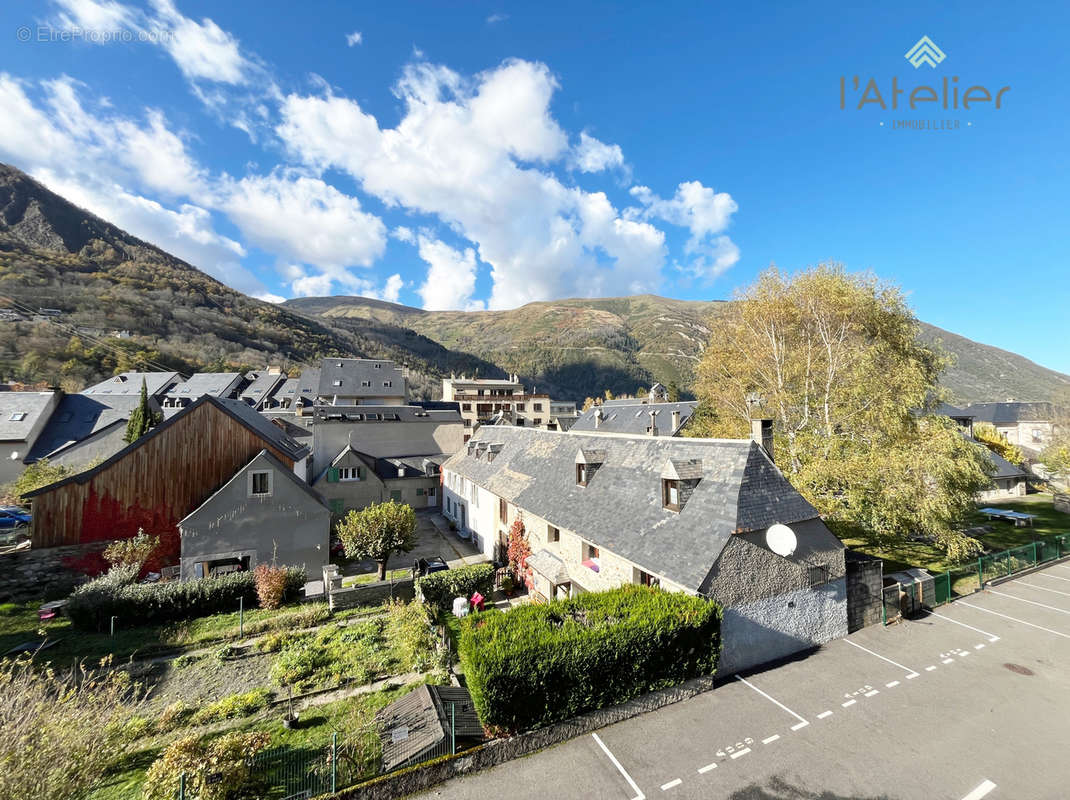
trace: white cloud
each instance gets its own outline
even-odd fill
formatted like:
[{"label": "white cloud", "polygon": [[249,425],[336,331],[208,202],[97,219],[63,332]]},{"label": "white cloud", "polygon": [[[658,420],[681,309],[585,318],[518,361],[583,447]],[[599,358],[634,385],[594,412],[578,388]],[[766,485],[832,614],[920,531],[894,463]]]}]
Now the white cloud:
[{"label": "white cloud", "polygon": [[382,291],[381,299],[390,302],[396,303],[398,302],[401,289],[406,285],[400,275],[396,273],[388,277]]},{"label": "white cloud", "polygon": [[396,226],[391,232],[391,237],[403,242],[411,244],[414,244],[416,240],[415,235],[411,228],[404,226]]},{"label": "white cloud", "polygon": [[490,15],[486,18],[486,23],[491,25],[506,21],[509,17],[509,14],[499,13],[495,13]]},{"label": "white cloud", "polygon": [[416,290],[422,300],[423,308],[429,310],[479,310],[483,304],[474,302],[471,298],[474,291],[477,274],[476,252],[471,248],[460,251],[439,240],[421,236],[419,240],[419,255],[429,266],[425,282]]},{"label": "white cloud", "polygon": [[352,47],[361,44],[363,39],[361,31],[354,31],[351,33],[346,35],[345,39],[348,47]]},{"label": "white cloud", "polygon": [[[476,256],[491,266],[492,290],[489,307],[504,308],[551,297],[652,290],[660,284],[665,238],[649,221],[620,216],[604,195],[567,187],[546,168],[568,155],[567,137],[550,113],[550,101],[558,83],[544,65],[513,60],[468,81],[447,68],[426,64],[409,65],[394,90],[406,108],[398,126],[385,129],[355,101],[328,92],[320,96],[289,95],[283,102],[278,135],[293,153],[315,168],[338,167],[354,177],[363,189],[391,205],[435,216],[476,246],[470,262],[463,251],[422,248],[433,270],[474,276]],[[425,304],[463,308],[472,294],[465,283],[442,290],[429,280],[420,291]]]},{"label": "white cloud", "polygon": [[[113,32],[135,28],[135,14],[133,10],[114,0],[54,0],[62,10],[58,19],[61,28],[68,30],[78,28],[86,31]],[[104,41],[99,38],[89,38],[88,41]]]},{"label": "white cloud", "polygon": [[574,146],[571,155],[571,160],[574,167],[583,173],[593,173],[623,166],[624,162],[623,153],[619,145],[608,145],[582,131],[580,137],[580,142]]},{"label": "white cloud", "polygon": [[247,82],[252,65],[242,54],[237,39],[209,18],[203,19],[200,23],[179,13],[172,0],[152,0],[156,14],[152,21],[157,29],[165,30],[170,34],[159,39],[160,43],[168,51],[187,79],[192,80],[200,79],[228,84],[242,84]]}]

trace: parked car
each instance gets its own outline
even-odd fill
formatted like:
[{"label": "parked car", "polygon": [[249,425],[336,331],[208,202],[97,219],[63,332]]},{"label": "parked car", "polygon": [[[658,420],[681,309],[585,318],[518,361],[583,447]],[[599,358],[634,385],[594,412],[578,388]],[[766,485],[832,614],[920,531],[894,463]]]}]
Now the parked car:
[{"label": "parked car", "polygon": [[414,577],[420,577],[441,571],[448,570],[449,566],[443,558],[435,556],[428,558],[421,558],[414,561],[413,570]]},{"label": "parked car", "polygon": [[0,506],[0,529],[23,529],[28,528],[32,518],[29,512],[21,508],[14,506]]}]

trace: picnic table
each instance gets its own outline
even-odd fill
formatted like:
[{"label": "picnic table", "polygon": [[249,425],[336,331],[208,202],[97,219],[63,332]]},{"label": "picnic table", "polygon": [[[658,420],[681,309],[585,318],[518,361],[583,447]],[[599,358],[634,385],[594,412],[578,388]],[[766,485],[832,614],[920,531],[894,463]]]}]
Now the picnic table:
[{"label": "picnic table", "polygon": [[998,519],[1011,522],[1017,527],[1029,526],[1033,526],[1033,520],[1037,518],[1037,515],[1030,514],[1007,509],[1001,509],[990,507],[979,509],[979,513],[984,514],[989,520]]}]

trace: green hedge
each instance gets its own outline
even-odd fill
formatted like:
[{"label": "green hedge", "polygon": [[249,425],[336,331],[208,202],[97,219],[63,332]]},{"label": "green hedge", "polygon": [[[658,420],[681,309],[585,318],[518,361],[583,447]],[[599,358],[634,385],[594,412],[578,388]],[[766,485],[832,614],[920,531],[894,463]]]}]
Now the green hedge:
[{"label": "green hedge", "polygon": [[482,722],[491,728],[518,731],[549,724],[594,709],[623,702],[641,694],[715,672],[720,651],[720,606],[704,598],[629,584],[607,592],[584,594],[569,600],[519,606],[503,614],[479,614],[462,619],[459,653],[468,688]]},{"label": "green hedge", "polygon": [[[85,630],[108,630],[111,615],[118,616],[121,627],[127,627],[188,619],[217,613],[238,611],[239,598],[244,598],[245,607],[251,609],[258,603],[253,572],[232,573],[223,576],[189,581],[174,581],[152,584],[132,584],[130,573],[120,568],[114,568],[107,573],[76,589],[70,597],[65,610],[75,627]],[[306,582],[305,570],[288,567],[286,595],[292,597],[297,595]]]},{"label": "green hedge", "polygon": [[469,598],[477,591],[487,598],[493,590],[495,569],[492,563],[481,563],[456,569],[444,570],[420,578],[415,582],[426,603],[440,610],[451,610],[453,598],[461,596]]}]

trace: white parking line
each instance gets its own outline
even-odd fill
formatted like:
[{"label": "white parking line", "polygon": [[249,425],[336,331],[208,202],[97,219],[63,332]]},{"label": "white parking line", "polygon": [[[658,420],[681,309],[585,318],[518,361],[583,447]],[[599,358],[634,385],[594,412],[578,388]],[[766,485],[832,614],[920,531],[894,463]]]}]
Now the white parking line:
[{"label": "white parking line", "polygon": [[899,663],[885,657],[851,641],[848,639],[844,639],[843,641],[878,658],[894,665],[904,670],[909,673],[917,675],[916,671]]},{"label": "white parking line", "polygon": [[870,691],[869,691],[864,694],[865,697],[871,697],[877,694],[879,694],[879,690],[875,689],[874,689]]},{"label": "white parking line", "polygon": [[1019,580],[1014,582],[1015,585],[1024,586],[1047,592],[1070,597],[1070,592],[1066,592],[1043,587]]},{"label": "white parking line", "polygon": [[677,778],[665,784],[660,787],[662,791],[666,791],[675,787],[682,783],[682,779]]},{"label": "white parking line", "polygon": [[776,734],[762,740],[762,744],[769,744],[781,738],[779,734]]},{"label": "white parking line", "polygon": [[1065,577],[1056,575],[1052,575],[1045,572],[1038,572],[1033,575],[1040,577],[1046,577],[1064,581],[1070,582],[1070,578]]},{"label": "white parking line", "polygon": [[851,699],[841,704],[841,706],[845,708],[849,707],[853,705],[857,702],[855,699]]},{"label": "white parking line", "polygon": [[600,738],[597,733],[592,733],[592,736],[602,750],[625,779],[629,785],[636,794],[631,800],[646,800],[646,796],[639,788],[635,782],[613,754],[609,750]]},{"label": "white parking line", "polygon": [[717,768],[717,764],[718,763],[714,762],[698,769],[697,772],[700,774],[704,774]]},{"label": "white parking line", "polygon": [[990,642],[994,642],[999,641],[999,637],[995,635],[946,616],[930,611],[926,611],[927,614],[961,626],[982,634],[988,637]]},{"label": "white parking line", "polygon": [[959,600],[958,604],[1000,617],[1051,633],[1064,638],[1070,639],[1070,635],[1040,626],[1033,623],[1022,620],[978,606]]},{"label": "white parking line", "polygon": [[992,790],[996,788],[996,784],[989,780],[986,780],[978,786],[963,798],[961,800],[980,800],[986,796]]},{"label": "white parking line", "polygon": [[750,752],[751,752],[750,748],[743,748],[745,749],[734,751],[730,756],[731,759],[736,759]]},{"label": "white parking line", "polygon": [[954,659],[952,658],[946,658],[941,661],[944,665],[953,663]]},{"label": "white parking line", "polygon": [[886,683],[886,688],[893,688],[899,685],[901,683],[900,682],[896,680],[897,681],[892,681],[888,683]]},{"label": "white parking line", "polygon": [[984,643],[977,643],[979,644],[974,645],[974,649],[977,650],[983,649],[985,647]]},{"label": "white parking line", "polygon": [[791,726],[790,730],[794,732],[811,724],[805,720],[792,726]]},{"label": "white parking line", "polygon": [[930,666],[925,667],[925,671],[932,671],[937,669],[938,668],[934,665],[930,665]]},{"label": "white parking line", "polygon": [[832,715],[832,711],[827,710],[822,712],[817,715],[817,719],[823,719],[828,717]]},{"label": "white parking line", "polygon": [[[734,676],[740,681],[796,718],[804,724],[808,724],[807,720],[760,689],[741,677],[737,674]],[[802,725],[791,728],[794,730]]]},{"label": "white parking line", "polygon": [[1051,610],[1061,613],[1070,614],[1070,610],[1062,609],[1012,595],[992,589],[988,590],[993,594],[1017,600],[1021,602],[1026,603]]}]

